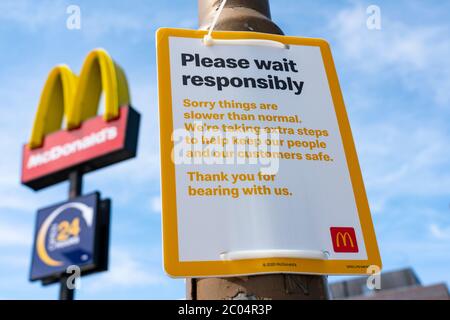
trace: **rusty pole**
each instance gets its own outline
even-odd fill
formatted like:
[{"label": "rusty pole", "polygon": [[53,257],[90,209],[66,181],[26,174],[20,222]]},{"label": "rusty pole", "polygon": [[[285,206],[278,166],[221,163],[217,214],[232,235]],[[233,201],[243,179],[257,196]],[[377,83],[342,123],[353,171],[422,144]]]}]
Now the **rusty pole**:
[{"label": "rusty pole", "polygon": [[[259,299],[284,299],[289,300],[328,299],[327,277],[319,276],[288,274],[273,274],[271,275],[263,275],[240,277],[212,278],[206,278],[186,279],[187,299],[197,300],[224,299],[250,300]],[[245,31],[250,31],[277,34],[283,34],[282,30],[271,20],[269,0],[228,0],[222,12],[214,30]],[[198,0],[199,22],[200,29],[207,29],[212,21],[222,0]]]}]

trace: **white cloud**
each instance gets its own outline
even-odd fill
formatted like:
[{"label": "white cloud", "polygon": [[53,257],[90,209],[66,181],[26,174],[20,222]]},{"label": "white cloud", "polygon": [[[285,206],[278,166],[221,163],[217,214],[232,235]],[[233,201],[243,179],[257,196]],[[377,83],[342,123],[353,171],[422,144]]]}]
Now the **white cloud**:
[{"label": "white cloud", "polygon": [[3,134],[0,138],[0,148],[7,151],[1,156],[0,167],[0,193],[1,197],[0,206],[0,216],[10,214],[11,210],[29,213],[34,213],[36,209],[44,204],[48,204],[56,201],[50,198],[48,193],[42,194],[41,192],[39,195],[31,191],[28,187],[21,185],[20,178],[22,149],[21,148],[24,142],[22,139],[23,135],[18,133],[23,126],[17,126],[17,122],[12,122],[2,119],[6,123],[0,123],[4,131],[10,134]]},{"label": "white cloud", "polygon": [[372,208],[376,212],[383,212],[390,200],[404,196],[416,197],[439,196],[450,196],[450,173],[444,169],[450,167],[450,150],[448,146],[448,134],[439,124],[433,121],[423,124],[413,121],[406,122],[401,119],[393,118],[380,121],[375,121],[354,126],[358,134],[357,145],[364,175],[366,186],[369,192]]},{"label": "white cloud", "polygon": [[150,203],[151,209],[153,213],[161,214],[162,208],[161,197],[159,196],[155,196],[150,199]]},{"label": "white cloud", "polygon": [[375,76],[388,75],[398,77],[402,84],[412,92],[416,91],[431,94],[435,103],[441,106],[449,107],[450,101],[450,60],[446,57],[450,56],[450,40],[447,35],[449,31],[447,26],[435,25],[424,26],[407,24],[397,20],[395,21],[389,17],[389,13],[381,8],[383,22],[381,31],[368,30],[366,26],[367,15],[365,11],[366,7],[358,2],[352,7],[339,11],[328,27],[330,32],[334,36],[341,54],[345,54],[349,66]]},{"label": "white cloud", "polygon": [[30,266],[30,257],[29,255],[19,254],[2,254],[2,256],[0,256],[0,265],[6,265],[12,269],[17,270],[18,268],[27,270],[26,269]]},{"label": "white cloud", "polygon": [[[361,1],[354,0],[350,5],[339,11],[330,21],[326,31],[330,33],[335,58],[345,78],[347,105],[351,119],[356,144],[372,209],[374,213],[389,212],[394,201],[407,197],[420,198],[450,196],[450,150],[448,146],[450,135],[447,124],[443,119],[450,106],[450,59],[450,40],[447,36],[449,27],[435,20],[430,23],[407,22],[408,15],[394,19],[391,11],[381,5],[382,27],[380,31],[366,29],[366,5]],[[421,4],[417,4],[415,10],[420,10]]]},{"label": "white cloud", "polygon": [[32,230],[25,226],[20,224],[8,222],[0,219],[0,247],[6,247],[10,248],[14,246],[21,247],[31,246],[33,234]]},{"label": "white cloud", "polygon": [[[31,31],[35,31],[44,26],[48,26],[52,23],[60,19],[62,19],[65,14],[65,7],[63,1],[53,0],[34,1],[28,0],[4,0],[0,2],[0,21],[16,23],[20,26],[25,28]],[[60,26],[65,28],[65,23]]]},{"label": "white cloud", "polygon": [[75,4],[80,7],[81,19],[81,31],[86,38],[92,40],[97,40],[101,37],[108,35],[117,35],[122,36],[127,33],[127,39],[134,42],[147,34],[152,33],[151,29],[152,25],[173,25],[179,27],[185,27],[196,28],[196,18],[186,18],[182,10],[176,11],[170,10],[164,11],[155,3],[149,2],[145,4],[146,8],[141,11],[132,13],[126,10],[115,9],[114,6],[103,6],[97,7],[94,2],[84,4],[84,5],[63,0],[42,0],[38,1],[30,0],[2,0],[0,3],[0,22],[16,24],[21,28],[25,29],[30,32],[35,32],[45,28],[53,27],[58,24],[62,30],[66,30],[66,21],[69,16],[66,10],[68,6]]},{"label": "white cloud", "polygon": [[154,31],[154,26],[175,26],[181,28],[196,28],[197,22],[196,17],[192,18],[186,16],[182,10],[170,10],[166,11],[155,3],[147,2],[146,9],[141,12],[136,12],[130,13],[126,11],[110,8],[103,10],[91,10],[91,7],[85,7],[81,6],[82,22],[82,30],[87,38],[93,40],[106,35],[115,35],[122,36],[126,34],[129,40],[133,43],[144,37],[150,36]]},{"label": "white cloud", "polygon": [[429,230],[432,236],[437,239],[440,240],[450,240],[450,227],[446,228],[443,228],[438,225],[439,224],[433,223],[429,225]]},{"label": "white cloud", "polygon": [[162,285],[166,283],[167,279],[160,271],[153,268],[149,264],[139,260],[137,254],[130,254],[129,249],[121,247],[123,248],[113,248],[111,252],[110,263],[110,269],[108,272],[100,274],[93,282],[81,283],[81,290],[90,293],[97,293],[100,291],[132,287],[140,287]]},{"label": "white cloud", "polygon": [[84,11],[82,6],[81,8],[82,20],[82,30],[87,37],[91,39],[95,39],[108,34],[114,34],[121,35],[126,33],[129,34],[142,34],[142,31],[148,29],[150,25],[148,24],[146,20],[141,17],[121,11],[95,10],[95,14],[90,11]]}]

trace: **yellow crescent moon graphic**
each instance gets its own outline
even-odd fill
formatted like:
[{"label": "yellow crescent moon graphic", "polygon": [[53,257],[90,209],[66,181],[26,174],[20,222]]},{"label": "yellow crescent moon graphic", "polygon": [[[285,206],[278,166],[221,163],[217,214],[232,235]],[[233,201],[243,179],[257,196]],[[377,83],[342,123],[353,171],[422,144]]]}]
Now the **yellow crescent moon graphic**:
[{"label": "yellow crescent moon graphic", "polygon": [[[48,254],[45,247],[45,238],[47,233],[48,227],[49,226],[45,227],[45,223],[44,223],[40,230],[38,235],[36,244],[37,248],[37,252],[40,259],[46,264],[50,266],[60,266],[64,263],[63,262],[52,259]],[[47,222],[48,218],[46,221]]]}]

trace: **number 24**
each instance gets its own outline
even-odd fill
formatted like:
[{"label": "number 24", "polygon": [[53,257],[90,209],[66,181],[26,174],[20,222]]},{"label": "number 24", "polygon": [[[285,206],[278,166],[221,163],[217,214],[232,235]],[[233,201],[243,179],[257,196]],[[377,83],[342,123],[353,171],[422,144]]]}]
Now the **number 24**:
[{"label": "number 24", "polygon": [[67,240],[70,236],[77,236],[80,232],[80,219],[77,217],[72,220],[72,222],[66,221],[68,220],[61,221],[58,225],[58,230],[57,241],[63,241]]}]

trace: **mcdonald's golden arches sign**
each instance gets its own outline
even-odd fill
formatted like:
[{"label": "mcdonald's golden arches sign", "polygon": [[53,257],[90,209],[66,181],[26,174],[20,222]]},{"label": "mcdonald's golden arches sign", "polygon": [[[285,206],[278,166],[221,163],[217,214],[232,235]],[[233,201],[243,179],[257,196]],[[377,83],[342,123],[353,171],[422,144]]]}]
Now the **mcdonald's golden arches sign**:
[{"label": "mcdonald's golden arches sign", "polygon": [[[130,97],[127,80],[123,69],[102,49],[96,49],[89,53],[82,67],[81,73],[77,76],[67,65],[58,65],[50,73],[44,86],[36,113],[29,141],[23,147],[22,171],[21,182],[35,190],[66,180],[71,170],[78,169],[83,173],[98,169],[114,163],[134,157],[136,153],[140,116],[130,105]],[[105,106],[103,116],[98,116],[98,107],[102,91],[104,96]]]}]

